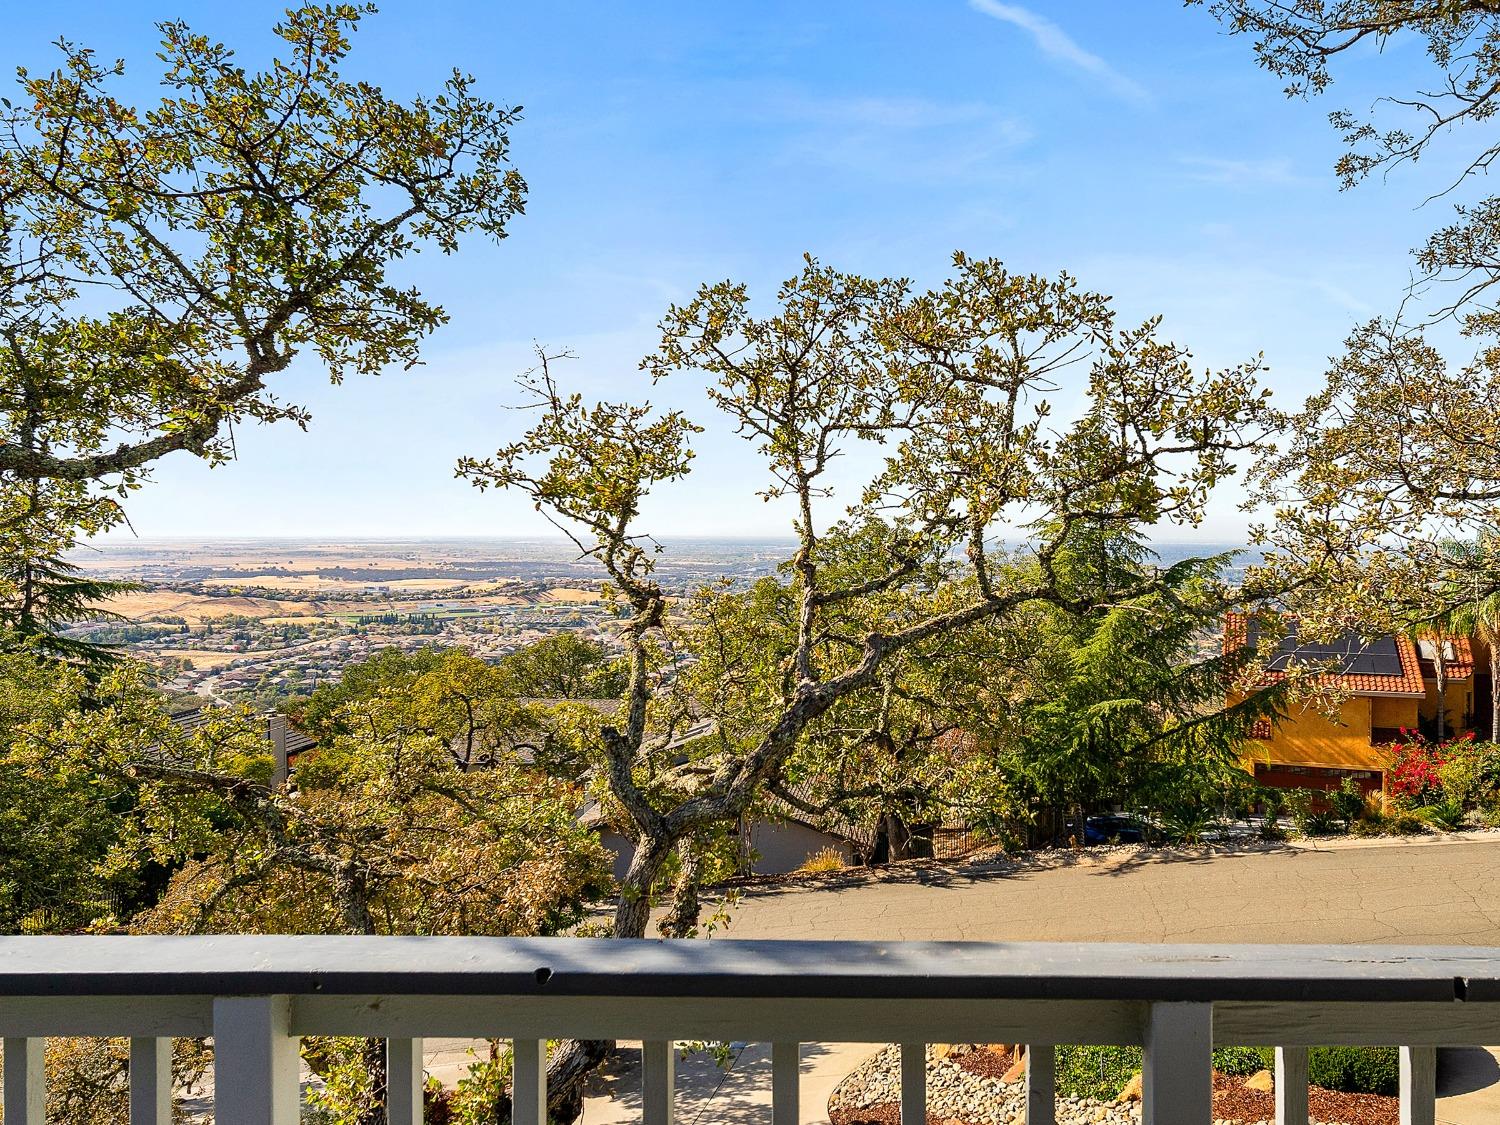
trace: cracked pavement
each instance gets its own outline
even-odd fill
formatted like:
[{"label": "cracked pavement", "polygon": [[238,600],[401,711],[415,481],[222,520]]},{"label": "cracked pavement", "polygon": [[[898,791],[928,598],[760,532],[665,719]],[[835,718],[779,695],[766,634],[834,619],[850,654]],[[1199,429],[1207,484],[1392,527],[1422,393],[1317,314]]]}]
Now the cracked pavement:
[{"label": "cracked pavement", "polygon": [[[1500,833],[1468,837],[1320,841],[1269,847],[1115,851],[973,867],[897,867],[872,879],[850,874],[817,883],[752,889],[730,908],[731,923],[723,934],[737,938],[912,940],[996,940],[1251,943],[1262,942],[1500,945]],[[1495,1050],[1466,1048],[1440,1052],[1438,1125],[1493,1125],[1500,1120],[1500,1065]]]},{"label": "cracked pavement", "polygon": [[872,879],[853,875],[819,882],[751,889],[731,908],[725,937],[902,940],[1030,940],[1065,941],[1370,943],[1500,945],[1500,833],[1472,839],[1343,841],[1238,850],[1219,848],[1111,852],[1043,862],[962,867],[899,867]]}]

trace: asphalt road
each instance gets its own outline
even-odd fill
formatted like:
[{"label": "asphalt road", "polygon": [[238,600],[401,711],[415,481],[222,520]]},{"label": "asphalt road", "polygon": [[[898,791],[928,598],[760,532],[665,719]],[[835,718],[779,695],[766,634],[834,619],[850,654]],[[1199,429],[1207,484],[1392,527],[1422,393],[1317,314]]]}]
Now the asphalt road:
[{"label": "asphalt road", "polygon": [[727,938],[768,938],[1201,942],[1385,943],[1500,946],[1500,832],[1469,841],[1446,839],[1344,841],[1244,851],[1117,852],[992,867],[896,868],[872,880],[856,876],[750,891],[732,909]]},{"label": "asphalt road", "polygon": [[[1375,943],[1500,945],[1500,832],[1466,840],[1338,841],[1270,849],[1092,853],[989,866],[893,867],[873,877],[857,873],[763,887],[747,892],[730,909],[731,925],[717,933],[729,938]],[[678,1064],[678,1119],[690,1125],[770,1125],[769,1067],[764,1044],[740,1049],[726,1072],[701,1055]],[[1489,1051],[1474,1048],[1441,1052],[1439,1125],[1493,1125],[1500,1120],[1500,1065]],[[803,1051],[802,1124],[826,1125],[826,1101],[834,1086],[874,1045],[806,1044]],[[583,1125],[622,1125],[640,1118],[637,1053],[627,1048],[594,1082]],[[431,1041],[429,1069],[451,1082],[465,1069],[464,1041]]]},{"label": "asphalt road", "polygon": [[[820,884],[793,884],[747,892],[733,908],[725,936],[743,938],[1119,941],[1229,943],[1380,943],[1500,946],[1500,832],[1462,841],[1451,838],[1321,842],[1240,851],[1221,849],[1091,854],[985,867],[895,868],[877,878],[833,877]],[[1438,1115],[1439,1125],[1489,1125],[1500,1120],[1500,1070],[1494,1051],[1472,1048],[1441,1052]]]}]

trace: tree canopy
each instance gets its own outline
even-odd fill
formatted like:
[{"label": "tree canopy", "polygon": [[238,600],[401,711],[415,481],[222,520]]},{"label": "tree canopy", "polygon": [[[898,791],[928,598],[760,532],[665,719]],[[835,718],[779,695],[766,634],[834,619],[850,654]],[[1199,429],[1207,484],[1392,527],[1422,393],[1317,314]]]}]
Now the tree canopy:
[{"label": "tree canopy", "polygon": [[[653,574],[655,549],[638,522],[644,497],[689,473],[698,421],[682,410],[658,412],[645,401],[588,403],[560,386],[551,356],[523,380],[537,419],[527,434],[488,457],[462,458],[457,471],[478,487],[517,490],[571,535],[580,552],[601,563],[620,608],[628,678],[618,720],[602,724],[588,750],[636,845],[614,912],[615,936],[642,937],[659,879],[687,847],[678,888],[683,903],[695,901],[691,840],[739,817],[783,771],[805,732],[843,700],[876,684],[884,667],[910,650],[962,634],[1032,603],[1087,608],[1092,594],[1070,586],[1057,561],[1080,526],[1146,527],[1198,521],[1213,488],[1236,471],[1235,456],[1262,441],[1278,424],[1254,360],[1221,371],[1198,371],[1186,349],[1160,338],[1158,319],[1122,328],[1105,297],[1082,288],[1070,277],[1015,274],[998,261],[956,254],[950,278],[928,291],[901,279],[844,274],[809,257],[762,313],[742,283],[713,283],[663,317],[661,346],[640,364],[651,379],[701,378],[710,404],[756,451],[768,479],[760,495],[788,505],[796,546],[788,561],[792,633],[774,677],[760,679],[761,706],[728,731],[685,747],[679,737],[690,713],[665,685],[677,652],[667,595]],[[552,1062],[553,1110],[575,1116],[580,1078],[602,1057],[603,1045],[580,1043]],[[833,498],[829,469],[853,449],[874,447],[883,459],[855,496]],[[997,569],[995,539],[1006,529],[1025,530],[1030,568]],[[1054,399],[1064,386],[1081,406],[1054,419]],[[1120,595],[1143,597],[1161,584],[1148,574]],[[673,930],[691,928],[691,910],[672,911]]]},{"label": "tree canopy", "polygon": [[1292,602],[1310,619],[1392,632],[1453,610],[1456,603],[1497,589],[1495,567],[1475,567],[1476,556],[1445,551],[1445,543],[1474,540],[1500,522],[1500,350],[1486,347],[1468,364],[1455,365],[1421,334],[1389,321],[1376,320],[1357,327],[1330,365],[1324,386],[1289,417],[1283,450],[1259,462],[1253,475],[1254,495],[1271,513],[1258,535],[1272,550],[1260,576],[1271,585],[1292,590]]},{"label": "tree canopy", "polygon": [[[1392,68],[1380,57],[1390,43],[1403,37],[1420,41],[1431,65],[1432,80],[1390,89],[1368,114],[1340,108],[1328,115],[1346,147],[1334,169],[1344,188],[1421,159],[1435,144],[1468,144],[1456,179],[1438,193],[1443,196],[1489,170],[1500,150],[1486,128],[1500,108],[1500,10],[1489,0],[1188,0],[1189,4],[1204,4],[1232,34],[1251,37],[1257,63],[1286,82],[1287,96],[1304,98],[1322,95],[1334,84],[1336,63]],[[1500,196],[1456,203],[1454,219],[1434,232],[1414,253],[1426,279],[1454,281],[1459,288],[1446,303],[1447,311],[1463,311],[1471,327],[1494,331],[1500,320],[1486,302],[1486,292],[1500,277]]]},{"label": "tree canopy", "polygon": [[309,353],[333,380],[419,363],[421,341],[445,320],[444,310],[398,279],[399,262],[427,247],[450,253],[470,234],[499,239],[524,203],[525,183],[508,160],[508,131],[519,113],[481,98],[471,77],[455,70],[438,93],[402,102],[339,73],[367,5],[297,6],[273,29],[286,52],[260,73],[244,69],[232,51],[176,21],[161,24],[164,96],[155,105],[130,105],[112,94],[125,64],[104,62],[88,48],[62,40],[58,68],[42,75],[19,70],[17,97],[0,101],[0,539],[11,565],[0,578],[0,605],[22,599],[11,572],[57,558],[79,534],[93,534],[123,519],[120,497],[142,484],[155,460],[180,450],[216,463],[232,456],[235,422],[307,422],[306,412],[272,385],[300,353]]},{"label": "tree canopy", "polygon": [[[629,679],[621,723],[602,727],[598,764],[639,841],[615,922],[621,937],[643,933],[652,886],[679,840],[745,810],[765,783],[780,774],[803,732],[841,700],[876,683],[882,667],[904,651],[954,635],[1033,602],[1084,607],[1091,601],[1058,571],[1058,557],[1082,523],[1131,526],[1197,520],[1214,485],[1233,473],[1232,456],[1261,440],[1275,422],[1253,362],[1223,371],[1198,373],[1185,349],[1158,338],[1156,321],[1120,329],[1105,299],[1069,279],[1012,274],[1000,262],[957,256],[953,277],[936,289],[920,292],[906,281],[846,275],[812,260],[783,285],[769,315],[755,313],[744,285],[706,285],[693,301],[666,313],[661,347],[641,364],[653,378],[703,376],[710,401],[757,450],[767,471],[766,498],[789,501],[798,547],[790,559],[792,633],[775,680],[762,681],[763,706],[711,745],[708,759],[679,761],[674,739],[650,733],[678,729],[655,668],[670,657],[667,598],[652,574],[652,551],[635,523],[648,490],[688,473],[696,423],[680,410],[657,414],[646,404],[594,404],[560,389],[548,358],[525,383],[536,398],[539,421],[524,438],[486,459],[465,459],[458,470],[477,485],[518,489],[570,530],[581,550],[601,562],[623,607]],[[856,444],[884,446],[884,464],[836,514],[829,514],[829,465]],[[992,551],[997,530],[1009,523],[1033,534],[1030,570],[997,570]],[[1075,372],[1084,405],[1075,418],[1053,421],[1051,396]],[[1147,575],[1127,593],[1145,595],[1160,582]],[[939,594],[917,602],[905,596],[926,586]]]}]

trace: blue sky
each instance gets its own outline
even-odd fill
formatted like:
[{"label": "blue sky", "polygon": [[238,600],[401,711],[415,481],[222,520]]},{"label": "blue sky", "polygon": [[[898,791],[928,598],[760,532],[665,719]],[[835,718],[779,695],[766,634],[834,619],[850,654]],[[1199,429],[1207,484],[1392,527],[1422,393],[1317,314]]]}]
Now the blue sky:
[{"label": "blue sky", "polygon": [[[476,494],[451,475],[456,456],[491,450],[520,430],[512,377],[527,364],[532,340],[578,353],[567,374],[586,394],[636,397],[646,392],[634,362],[653,345],[661,311],[705,281],[734,277],[766,296],[807,250],[842,269],[939,281],[954,249],[1004,258],[1014,269],[1073,272],[1087,286],[1113,295],[1124,320],[1163,313],[1166,333],[1215,366],[1265,352],[1278,397],[1300,400],[1352,323],[1393,308],[1411,269],[1407,250],[1446,216],[1446,203],[1419,206],[1445,170],[1441,162],[1342,194],[1330,170],[1339,148],[1325,112],[1342,104],[1358,108],[1424,69],[1416,45],[1392,45],[1382,59],[1352,59],[1321,103],[1293,102],[1203,10],[1168,1],[834,0],[754,3],[387,0],[359,32],[348,69],[400,96],[435,88],[454,65],[477,74],[488,96],[527,108],[513,135],[514,159],[531,187],[526,211],[500,245],[472,243],[455,257],[426,256],[409,273],[453,318],[427,345],[425,368],[330,387],[313,364],[298,364],[276,388],[314,411],[309,434],[289,427],[240,431],[238,463],[212,471],[183,456],[168,459],[129,510],[141,536],[532,535],[544,528],[518,499]],[[274,47],[268,32],[280,3],[59,2],[8,11],[5,62],[43,68],[59,34],[127,60],[133,96],[155,96],[154,21],[178,14],[259,64]],[[704,436],[693,480],[662,495],[648,512],[648,527],[662,534],[761,535],[785,531],[784,515],[755,501],[756,461],[717,428]],[[1200,534],[1209,541],[1238,538],[1244,526],[1228,493]],[[654,396],[672,404],[700,402],[696,388],[681,382]]]}]

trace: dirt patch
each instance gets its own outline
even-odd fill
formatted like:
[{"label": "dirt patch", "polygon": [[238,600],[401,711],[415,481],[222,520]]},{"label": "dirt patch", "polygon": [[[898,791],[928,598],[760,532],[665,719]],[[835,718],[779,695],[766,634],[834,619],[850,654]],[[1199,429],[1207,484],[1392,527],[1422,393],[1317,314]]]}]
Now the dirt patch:
[{"label": "dirt patch", "polygon": [[600,600],[599,592],[570,588],[558,587],[547,590],[542,596],[541,600],[571,603],[583,603],[596,602]]},{"label": "dirt patch", "polygon": [[[830,1125],[900,1125],[900,1107],[894,1102],[856,1110],[838,1109],[831,1110],[829,1115]],[[926,1116],[927,1125],[940,1125],[947,1120],[929,1112]]]},{"label": "dirt patch", "polygon": [[120,595],[105,602],[104,608],[132,621],[152,616],[170,615],[181,616],[190,624],[199,624],[206,620],[233,615],[260,618],[316,611],[311,603],[235,596],[216,597],[162,590],[146,590]]},{"label": "dirt patch", "polygon": [[[1399,1125],[1399,1098],[1380,1095],[1341,1093],[1314,1087],[1309,1090],[1309,1116],[1316,1121],[1349,1125]],[[1245,1088],[1243,1077],[1231,1077],[1215,1074],[1213,1112],[1215,1118],[1240,1125],[1275,1120],[1274,1094]]]},{"label": "dirt patch", "polygon": [[952,1057],[952,1061],[965,1071],[984,1077],[1000,1079],[1007,1074],[1014,1062],[1013,1057],[1001,1055],[989,1050],[983,1049]]},{"label": "dirt patch", "polygon": [[183,649],[163,649],[153,651],[150,655],[154,657],[189,660],[195,669],[213,669],[223,667],[244,656],[244,653],[226,652],[215,650]]}]

